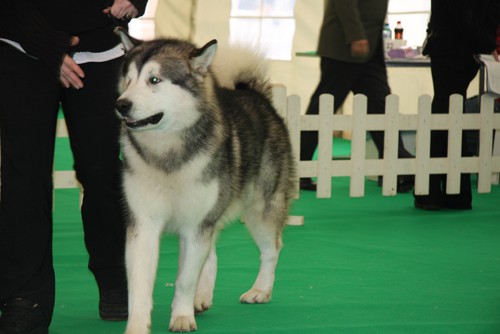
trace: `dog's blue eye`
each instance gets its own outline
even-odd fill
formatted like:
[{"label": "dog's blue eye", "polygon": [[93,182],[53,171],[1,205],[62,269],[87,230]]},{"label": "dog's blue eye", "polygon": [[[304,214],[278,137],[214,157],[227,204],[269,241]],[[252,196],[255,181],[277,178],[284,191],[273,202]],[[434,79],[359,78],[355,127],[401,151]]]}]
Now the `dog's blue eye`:
[{"label": "dog's blue eye", "polygon": [[154,85],[159,83],[162,81],[157,77],[156,77],[152,76],[154,77],[150,77],[149,82]]}]

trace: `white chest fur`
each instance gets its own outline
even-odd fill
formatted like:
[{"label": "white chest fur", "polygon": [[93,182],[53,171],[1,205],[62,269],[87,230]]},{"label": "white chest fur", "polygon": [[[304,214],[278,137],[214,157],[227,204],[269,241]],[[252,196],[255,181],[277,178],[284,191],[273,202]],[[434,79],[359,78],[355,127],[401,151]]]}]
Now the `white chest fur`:
[{"label": "white chest fur", "polygon": [[198,225],[215,205],[218,197],[219,187],[218,179],[203,181],[202,172],[210,161],[209,156],[201,154],[185,164],[175,172],[169,173],[148,164],[133,150],[124,146],[124,150],[130,170],[124,173],[124,186],[128,204],[137,222],[146,221],[161,225],[164,230],[175,232],[189,224]]}]

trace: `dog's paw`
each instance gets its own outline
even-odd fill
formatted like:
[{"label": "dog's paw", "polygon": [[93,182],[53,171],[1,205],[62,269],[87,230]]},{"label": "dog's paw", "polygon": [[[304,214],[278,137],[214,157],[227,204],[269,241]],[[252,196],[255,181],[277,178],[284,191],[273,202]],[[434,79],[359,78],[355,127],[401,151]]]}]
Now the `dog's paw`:
[{"label": "dog's paw", "polygon": [[151,324],[147,324],[146,326],[141,326],[137,324],[134,324],[128,323],[127,326],[125,333],[126,334],[150,334]]},{"label": "dog's paw", "polygon": [[212,301],[206,300],[198,300],[198,298],[196,298],[194,304],[194,309],[196,313],[201,313],[208,310],[212,305]]},{"label": "dog's paw", "polygon": [[197,327],[194,316],[172,316],[171,320],[170,321],[169,330],[173,332],[187,332],[196,331]]},{"label": "dog's paw", "polygon": [[267,291],[260,290],[253,288],[242,295],[241,294],[240,301],[242,303],[254,304],[257,303],[266,303],[270,301],[271,299],[271,293]]},{"label": "dog's paw", "polygon": [[194,309],[196,313],[201,313],[208,310],[212,306],[213,302],[213,290],[211,289],[201,289],[198,286],[198,290],[195,297],[194,304]]}]

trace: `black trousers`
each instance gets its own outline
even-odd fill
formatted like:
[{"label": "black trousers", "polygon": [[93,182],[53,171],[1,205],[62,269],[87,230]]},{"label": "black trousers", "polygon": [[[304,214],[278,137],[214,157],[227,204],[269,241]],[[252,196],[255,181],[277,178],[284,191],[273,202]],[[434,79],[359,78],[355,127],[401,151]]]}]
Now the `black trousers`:
[{"label": "black trousers", "polygon": [[[431,70],[434,88],[434,97],[432,103],[432,114],[444,114],[449,112],[449,103],[450,95],[457,94],[464,96],[464,104],[468,86],[476,75],[479,69],[479,65],[475,60],[471,54],[470,56],[452,57],[447,57],[431,56]],[[446,195],[446,175],[442,174],[435,174],[430,176],[429,192],[429,196],[415,196],[419,201],[437,204],[442,204],[444,200],[459,205],[466,205],[471,203],[472,199],[470,180],[470,174],[464,173],[461,176],[461,183],[460,194],[456,195]],[[448,148],[448,131],[431,131],[431,144],[430,151],[431,157],[446,157]],[[462,156],[472,156],[468,148],[468,131],[462,131]]]},{"label": "black trousers", "polygon": [[[382,50],[379,48],[372,58],[367,63],[358,63],[344,62],[324,57],[322,57],[320,63],[321,75],[319,83],[316,89],[312,95],[307,109],[306,114],[310,115],[319,113],[319,97],[323,94],[332,94],[334,97],[334,111],[336,112],[345,100],[350,90],[355,94],[363,94],[367,96],[367,114],[385,114],[385,97],[391,93],[388,83],[386,67]],[[311,160],[318,142],[318,136],[317,131],[303,131],[301,135],[301,160]],[[383,158],[384,139],[384,135],[383,131],[371,131],[370,133],[379,153],[379,157]],[[399,157],[413,157],[404,147],[402,140],[400,135],[399,140]]]},{"label": "black trousers", "polygon": [[120,187],[121,179],[120,174],[121,164],[118,138],[119,124],[114,112],[114,106],[117,96],[117,72],[122,60],[118,59],[103,63],[89,63],[81,65],[85,75],[83,89],[64,89],[53,74],[48,72],[41,62],[29,57],[9,46],[0,43],[0,93],[1,175],[0,225],[0,300],[13,297],[23,297],[40,303],[50,322],[54,306],[55,282],[52,258],[52,201],[53,183],[52,179],[56,122],[58,109],[62,105],[69,133],[77,177],[84,189],[84,199],[81,211],[85,235],[85,244],[89,254],[89,268],[93,273],[100,288],[126,288],[126,279],[124,267],[124,254],[125,232]]}]

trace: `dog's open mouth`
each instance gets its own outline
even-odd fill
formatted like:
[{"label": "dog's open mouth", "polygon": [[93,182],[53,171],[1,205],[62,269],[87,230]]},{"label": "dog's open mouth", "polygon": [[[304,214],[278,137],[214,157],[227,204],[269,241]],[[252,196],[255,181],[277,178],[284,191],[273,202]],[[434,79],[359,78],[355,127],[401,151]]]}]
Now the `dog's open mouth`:
[{"label": "dog's open mouth", "polygon": [[136,129],[148,125],[153,125],[158,124],[163,117],[164,114],[165,113],[161,112],[154,115],[141,120],[137,120],[130,118],[126,118],[124,119],[126,124],[128,128]]}]

